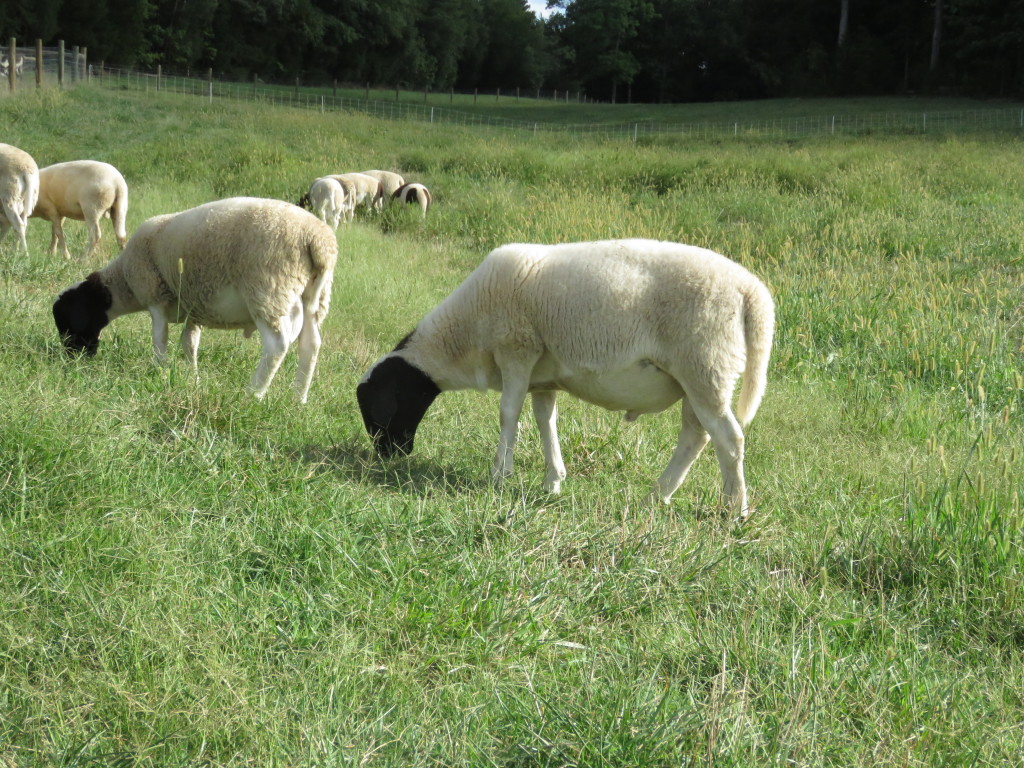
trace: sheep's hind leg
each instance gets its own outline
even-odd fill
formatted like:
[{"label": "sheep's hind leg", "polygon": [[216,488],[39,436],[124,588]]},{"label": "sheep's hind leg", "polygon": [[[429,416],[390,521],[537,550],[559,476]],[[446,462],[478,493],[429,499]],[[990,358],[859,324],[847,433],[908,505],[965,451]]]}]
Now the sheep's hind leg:
[{"label": "sheep's hind leg", "polygon": [[315,313],[307,308],[298,338],[298,367],[295,380],[294,387],[300,403],[306,403],[308,392],[317,362],[319,350],[321,346],[321,335]]},{"label": "sheep's hind leg", "polygon": [[744,439],[742,429],[733,414],[725,407],[720,411],[694,403],[694,408],[704,427],[710,435],[720,467],[723,480],[723,496],[731,511],[743,519],[749,515],[743,467]]},{"label": "sheep's hind leg", "polygon": [[184,325],[181,336],[181,344],[183,353],[188,363],[192,369],[194,375],[198,380],[198,361],[197,359],[198,349],[201,333],[201,326],[188,319]]},{"label": "sheep's hind leg", "polygon": [[665,503],[669,503],[673,494],[683,482],[691,466],[707,444],[709,437],[688,400],[684,397],[681,404],[681,426],[676,448],[667,467],[657,481],[652,494]]},{"label": "sheep's hind leg", "polygon": [[279,326],[275,329],[262,319],[257,319],[255,323],[262,340],[262,356],[259,364],[249,384],[249,388],[258,399],[263,398],[289,347],[289,329],[281,327],[281,323],[287,324],[287,316],[279,321]]},{"label": "sheep's hind leg", "polygon": [[560,486],[566,475],[566,471],[562,458],[557,432],[557,408],[555,391],[540,391],[532,393],[532,399],[534,414],[541,438],[546,468],[544,487],[548,493],[555,494],[560,493]]}]

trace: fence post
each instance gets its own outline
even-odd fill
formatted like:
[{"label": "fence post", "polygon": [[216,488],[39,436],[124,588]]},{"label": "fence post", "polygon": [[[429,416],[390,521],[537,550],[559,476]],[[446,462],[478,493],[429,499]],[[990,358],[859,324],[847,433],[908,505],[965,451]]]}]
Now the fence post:
[{"label": "fence post", "polygon": [[337,80],[336,77],[333,81],[332,95],[332,99],[337,97]]},{"label": "fence post", "polygon": [[255,72],[253,75],[253,96],[255,100],[257,93],[257,84],[258,76]]},{"label": "fence post", "polygon": [[454,89],[452,86],[450,89],[450,104],[453,104],[454,94]]},{"label": "fence post", "polygon": [[634,143],[636,143],[638,139],[638,123],[635,123],[634,128]]},{"label": "fence post", "polygon": [[366,100],[369,100],[369,96],[370,84],[369,82],[366,83],[366,87],[365,96]]},{"label": "fence post", "polygon": [[500,101],[500,88],[497,88],[496,95],[496,103]]},{"label": "fence post", "polygon": [[156,83],[158,93],[161,89],[162,71],[162,65],[158,64],[157,68]]},{"label": "fence post", "polygon": [[36,85],[37,89],[41,88],[42,83],[43,48],[41,39],[36,39]]},{"label": "fence post", "polygon": [[432,124],[434,121],[434,107],[431,107],[430,114],[430,123]]},{"label": "fence post", "polygon": [[62,88],[64,83],[65,69],[65,45],[64,40],[58,40],[58,87]]},{"label": "fence post", "polygon": [[83,47],[80,49],[81,57],[81,67],[82,77],[86,80],[87,84],[91,79],[88,67],[87,54],[87,47]]},{"label": "fence post", "polygon": [[521,88],[517,87],[516,92],[516,97],[517,103],[520,99],[520,89]]},{"label": "fence post", "polygon": [[474,106],[477,102],[478,90],[476,87],[474,90]]},{"label": "fence post", "polygon": [[213,71],[211,66],[208,70],[208,81],[209,99],[209,103],[212,104],[213,102]]},{"label": "fence post", "polygon": [[16,88],[16,38],[12,37],[9,41],[8,70],[9,90],[13,93]]},{"label": "fence post", "polygon": [[398,102],[399,100],[399,92],[400,88],[398,83],[396,83],[395,90],[395,101]]}]

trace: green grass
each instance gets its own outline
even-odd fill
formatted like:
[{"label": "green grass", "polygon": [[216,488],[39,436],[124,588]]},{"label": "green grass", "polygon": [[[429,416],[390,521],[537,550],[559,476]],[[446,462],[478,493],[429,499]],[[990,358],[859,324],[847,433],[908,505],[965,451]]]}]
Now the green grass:
[{"label": "green grass", "polygon": [[[1024,716],[1024,566],[1020,479],[1024,470],[1024,142],[1007,134],[788,141],[604,140],[543,135],[530,140],[446,127],[79,88],[0,99],[1,140],[29,150],[41,165],[85,156],[115,163],[130,183],[129,231],[149,216],[240,193],[294,199],[323,172],[395,167],[432,188],[436,205],[424,223],[412,209],[363,219],[339,233],[340,258],[320,362],[306,407],[292,402],[290,356],[263,403],[244,393],[260,344],[235,333],[208,331],[201,344],[199,382],[180,364],[153,366],[147,316],[122,317],[106,330],[94,360],[63,359],[48,310],[56,294],[114,255],[106,222],[102,254],[89,264],[48,257],[49,226],[32,219],[27,258],[9,235],[0,245],[0,766],[501,766],[1005,765],[1020,762]],[[453,393],[438,398],[409,457],[381,464],[371,453],[353,396],[360,375],[499,243],[653,236],[712,247],[747,265],[771,286],[779,309],[767,399],[748,433],[747,477],[758,514],[739,527],[718,513],[718,462],[705,454],[668,509],[649,507],[645,494],[675,445],[676,409],[629,425],[618,415],[563,397],[561,435],[569,476],[558,499],[543,495],[539,439],[526,415],[514,476],[501,492],[487,478],[497,435],[497,394]],[[67,222],[72,251],[85,248],[84,226]]]}]

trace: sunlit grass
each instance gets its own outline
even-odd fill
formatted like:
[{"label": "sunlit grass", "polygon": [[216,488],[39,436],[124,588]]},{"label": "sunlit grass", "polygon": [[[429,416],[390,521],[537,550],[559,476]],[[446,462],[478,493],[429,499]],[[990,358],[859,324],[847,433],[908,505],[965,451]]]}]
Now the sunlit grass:
[{"label": "sunlit grass", "polygon": [[[1021,752],[1024,619],[1021,584],[1024,358],[1024,155],[1018,138],[934,136],[798,141],[586,140],[542,135],[530,140],[450,128],[166,97],[120,95],[84,90],[0,99],[1,140],[29,150],[41,165],[85,156],[115,163],[130,183],[129,231],[146,218],[232,194],[297,199],[312,178],[328,171],[394,168],[430,186],[436,204],[424,222],[416,210],[391,210],[339,231],[339,260],[323,352],[307,406],[296,406],[289,385],[296,361],[289,357],[263,403],[243,391],[259,357],[259,341],[216,330],[203,335],[198,383],[180,363],[154,367],[146,315],[115,320],[93,360],[63,360],[49,312],[55,294],[105,262],[117,248],[105,221],[102,252],[89,264],[47,257],[49,225],[32,219],[27,258],[9,236],[0,251],[0,765],[421,765],[582,766],[1015,764]],[[676,410],[628,424],[617,415],[563,397],[559,427],[569,475],[559,499],[542,494],[539,439],[525,416],[515,475],[501,492],[487,482],[498,427],[496,394],[442,395],[423,424],[413,456],[383,464],[373,456],[356,407],[353,387],[366,369],[499,243],[638,236],[691,242],[726,253],[762,276],[777,297],[778,325],[768,395],[747,437],[747,478],[758,513],[742,527],[717,514],[718,462],[704,455],[669,509],[651,509],[644,497],[675,443]],[[86,245],[83,225],[66,222],[72,252]]]}]

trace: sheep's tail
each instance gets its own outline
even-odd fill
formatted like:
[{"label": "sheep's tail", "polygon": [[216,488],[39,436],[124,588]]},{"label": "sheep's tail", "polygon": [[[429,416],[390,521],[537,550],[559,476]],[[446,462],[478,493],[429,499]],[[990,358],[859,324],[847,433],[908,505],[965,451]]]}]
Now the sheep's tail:
[{"label": "sheep's tail", "polygon": [[26,173],[24,180],[24,190],[23,197],[25,205],[24,216],[25,222],[31,216],[38,202],[40,190],[39,174]]},{"label": "sheep's tail", "polygon": [[746,362],[736,416],[744,429],[753,419],[759,407],[767,385],[767,373],[774,329],[774,303],[766,287],[759,281],[755,281],[745,292],[743,310],[744,332],[746,347]]},{"label": "sheep's tail", "polygon": [[319,324],[324,320],[329,310],[334,269],[337,257],[337,241],[333,232],[329,234],[319,234],[311,239],[308,245],[308,255],[312,268],[311,280],[307,288],[306,300],[308,306],[313,312]]},{"label": "sheep's tail", "polygon": [[126,220],[128,205],[128,190],[126,184],[120,184],[117,189],[114,200],[111,206],[110,211],[111,219],[113,224],[115,237],[123,250],[127,241]]}]

